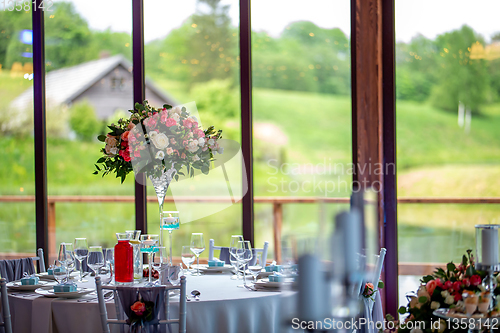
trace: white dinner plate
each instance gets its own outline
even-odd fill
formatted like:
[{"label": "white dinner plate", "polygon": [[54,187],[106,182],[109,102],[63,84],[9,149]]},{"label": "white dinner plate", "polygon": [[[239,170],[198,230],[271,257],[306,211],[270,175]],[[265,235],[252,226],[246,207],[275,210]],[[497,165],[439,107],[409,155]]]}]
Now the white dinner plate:
[{"label": "white dinner plate", "polygon": [[279,288],[282,284],[282,282],[271,282],[267,279],[260,279],[253,283],[258,287],[267,288],[275,288],[273,289]]},{"label": "white dinner plate", "polygon": [[231,265],[226,264],[223,266],[215,267],[209,267],[206,265],[200,265],[200,271],[205,272],[227,272],[235,270],[233,269],[235,268]]},{"label": "white dinner plate", "polygon": [[42,281],[40,279],[37,285],[22,285],[21,281],[13,281],[6,284],[7,288],[11,290],[26,291],[33,291],[37,289],[42,287],[46,287],[51,285],[55,285],[55,282]]},{"label": "white dinner plate", "polygon": [[53,298],[58,298],[56,297],[65,298],[78,298],[90,293],[91,293],[95,290],[94,289],[86,288],[82,288],[78,287],[76,292],[54,292],[53,289],[49,289],[41,288],[35,290],[36,293],[46,297]]},{"label": "white dinner plate", "polygon": [[[48,273],[47,272],[43,272],[45,273],[40,273],[35,275],[41,279],[48,280],[56,280],[54,276],[55,275],[48,275]],[[79,271],[75,271],[70,273],[70,279],[78,278],[80,276],[80,272]]]}]

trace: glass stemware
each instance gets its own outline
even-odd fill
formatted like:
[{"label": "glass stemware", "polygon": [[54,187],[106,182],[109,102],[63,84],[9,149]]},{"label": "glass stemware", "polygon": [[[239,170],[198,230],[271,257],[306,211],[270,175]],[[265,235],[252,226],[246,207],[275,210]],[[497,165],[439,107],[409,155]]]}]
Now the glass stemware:
[{"label": "glass stemware", "polygon": [[248,266],[248,269],[251,275],[252,275],[255,283],[257,280],[258,275],[260,274],[263,268],[262,259],[262,255],[261,253],[257,253],[255,256],[255,260],[253,264],[254,265]]},{"label": "glass stemware", "polygon": [[61,265],[65,268],[66,272],[66,280],[69,281],[69,274],[71,266],[74,265],[75,258],[74,255],[73,248],[73,244],[71,243],[62,243],[61,242],[58,256],[58,260]]},{"label": "glass stemware", "polygon": [[239,241],[238,244],[236,251],[236,256],[238,260],[239,264],[239,265],[243,267],[243,277],[244,283],[242,287],[246,286],[246,266],[248,262],[252,259],[253,255],[250,241]]},{"label": "glass stemware", "polygon": [[158,235],[146,234],[147,235],[142,235],[140,236],[141,242],[141,252],[148,253],[149,277],[147,285],[151,286],[152,284],[153,286],[152,279],[152,256],[158,247],[159,241],[159,237]]},{"label": "glass stemware", "polygon": [[161,247],[156,247],[153,253],[153,256],[151,264],[152,267],[159,272],[159,278],[157,284],[163,284],[162,273],[162,267],[164,267],[168,265],[170,259],[169,259],[166,247],[160,246]]},{"label": "glass stemware", "polygon": [[84,259],[88,257],[89,250],[88,247],[87,239],[85,238],[75,238],[74,243],[74,249],[75,257],[78,261],[80,266],[80,277],[79,282],[86,282],[88,281],[83,279],[83,263]]},{"label": "glass stemware", "polygon": [[89,249],[88,265],[95,273],[95,277],[99,276],[99,269],[104,266],[104,257],[103,253],[102,248],[101,246],[90,246]]},{"label": "glass stemware", "polygon": [[55,280],[60,284],[65,280],[66,276],[66,269],[62,269],[65,268],[60,263],[58,267],[57,264],[53,266],[53,275]]},{"label": "glass stemware", "polygon": [[110,280],[111,282],[113,279],[113,275],[114,257],[114,248],[105,248],[104,251],[104,258],[106,262],[106,265],[109,266]]},{"label": "glass stemware", "polygon": [[172,267],[173,264],[172,257],[172,231],[175,230],[179,229],[180,224],[179,223],[179,212],[177,211],[165,211],[163,212],[161,229],[163,229],[168,230],[169,234],[169,263]]},{"label": "glass stemware", "polygon": [[187,268],[187,270],[190,274],[191,273],[190,268],[193,263],[195,259],[195,255],[194,254],[191,250],[190,246],[183,246],[182,249],[181,255],[182,261]]},{"label": "glass stemware", "polygon": [[205,245],[202,233],[192,233],[190,245],[190,249],[195,255],[197,259],[197,271],[196,273],[192,273],[193,276],[199,276],[201,275],[199,269],[199,256],[205,249]]},{"label": "glass stemware", "polygon": [[236,252],[238,244],[238,242],[243,241],[243,236],[239,235],[232,235],[229,250],[230,257],[230,261],[231,265],[235,268],[235,275],[230,278],[233,279],[239,279],[240,277],[240,271],[238,263],[238,260],[236,256]]}]

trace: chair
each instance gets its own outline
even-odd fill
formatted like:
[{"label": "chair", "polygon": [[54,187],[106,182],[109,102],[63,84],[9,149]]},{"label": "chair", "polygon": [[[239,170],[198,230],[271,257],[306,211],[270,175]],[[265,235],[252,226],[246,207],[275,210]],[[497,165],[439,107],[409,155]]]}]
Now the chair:
[{"label": "chair", "polygon": [[[365,298],[361,295],[364,288],[360,291],[360,296],[363,300],[364,308],[364,312],[363,316],[367,319],[367,322],[383,322],[384,320],[382,305],[380,296],[380,292],[378,292],[378,282],[379,282],[382,269],[385,258],[386,252],[386,248],[381,248],[380,253],[377,257],[375,268],[372,274],[369,274],[367,278],[367,282],[372,282],[374,286],[375,301],[370,300]],[[373,333],[377,333],[379,331],[375,328],[370,326],[361,330],[361,332]]]},{"label": "chair", "polygon": [[24,258],[7,260],[0,260],[0,273],[1,277],[5,278],[7,282],[18,280],[22,278],[25,272],[31,275],[35,273],[35,267],[33,261],[38,261],[39,267],[39,272],[46,272],[46,271],[43,253],[43,249],[37,249],[37,256],[33,257]]},{"label": "chair", "polygon": [[1,297],[2,313],[3,321],[4,322],[0,323],[0,327],[4,327],[5,333],[12,333],[12,328],[10,311],[7,292],[6,283],[7,283],[5,278],[1,278],[3,279],[0,279]]},{"label": "chair", "polygon": [[40,273],[45,273],[46,271],[46,267],[44,259],[44,253],[42,248],[39,248],[37,251],[38,256],[37,257],[33,257],[32,259],[38,261],[39,268],[38,271]]},{"label": "chair", "polygon": [[[227,247],[214,246],[214,240],[210,238],[209,243],[209,256],[208,260],[213,260],[214,256],[214,250],[220,250],[220,252],[219,259],[223,261],[227,264],[230,264],[230,261],[229,248]],[[257,252],[262,254],[262,262],[266,264],[269,244],[268,242],[264,242],[264,245],[262,249],[258,249],[254,248],[252,252],[253,254],[253,258],[257,258],[256,257]],[[253,263],[254,263],[256,259],[252,259],[249,264],[251,267]]]},{"label": "chair", "polygon": [[[153,287],[103,286],[100,277],[96,277],[95,281],[98,298],[102,329],[102,333],[110,333],[109,324],[124,325],[128,325],[124,315],[131,311],[130,306],[136,301],[138,292],[146,301],[156,299],[157,311],[157,315],[155,325],[162,325],[179,324],[179,333],[186,333],[186,279],[183,275],[179,286],[157,286]],[[170,302],[169,301],[169,290],[180,289],[179,311],[179,315],[178,319],[169,319]],[[117,319],[108,319],[105,302],[103,294],[103,289],[108,290],[112,290],[114,294],[114,299],[117,316]],[[162,308],[165,310],[161,313]]]}]

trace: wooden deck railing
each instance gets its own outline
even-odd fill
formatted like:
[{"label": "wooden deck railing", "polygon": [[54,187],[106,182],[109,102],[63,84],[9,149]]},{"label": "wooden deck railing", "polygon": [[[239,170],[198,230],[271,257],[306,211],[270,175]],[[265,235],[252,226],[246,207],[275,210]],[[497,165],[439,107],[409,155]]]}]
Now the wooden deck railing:
[{"label": "wooden deck railing", "polygon": [[[262,197],[254,197],[254,202],[258,204],[273,204],[273,238],[275,253],[275,259],[279,262],[281,259],[281,248],[280,244],[283,221],[283,205],[288,204],[305,204],[328,203],[349,204],[349,198],[298,197]],[[55,239],[56,225],[56,203],[134,203],[134,196],[48,196],[48,214],[49,258],[55,257],[56,243]],[[399,197],[397,203],[404,204],[500,204],[500,197],[463,198],[453,197],[442,198],[416,197]],[[400,275],[421,275],[428,274],[434,267],[445,264],[414,263],[399,263]],[[215,203],[226,202],[228,198],[220,197],[193,197],[182,197],[174,199],[170,197],[165,198],[165,202],[175,203],[173,202]],[[35,196],[5,195],[0,197],[0,202],[34,202]],[[148,196],[148,202],[153,203],[157,203],[157,199],[153,196]],[[0,253],[0,256],[5,257],[8,255]]]}]

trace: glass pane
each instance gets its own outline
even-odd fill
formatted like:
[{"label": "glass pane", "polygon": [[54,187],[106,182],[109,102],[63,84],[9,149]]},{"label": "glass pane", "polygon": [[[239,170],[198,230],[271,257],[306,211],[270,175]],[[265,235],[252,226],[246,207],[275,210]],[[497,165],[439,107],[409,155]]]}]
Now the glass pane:
[{"label": "glass pane", "polygon": [[[294,234],[314,236],[324,231],[322,221],[331,229],[333,215],[341,205],[326,203],[326,212],[319,203],[301,203],[300,197],[318,198],[347,197],[351,194],[351,124],[350,43],[349,39],[350,25],[350,1],[333,2],[314,0],[306,5],[301,1],[270,1],[254,0],[252,4],[252,42],[254,161],[254,186],[256,199],[262,197],[275,197],[270,204],[255,206],[256,223],[255,228],[256,242],[270,241],[274,253],[273,221],[282,216],[282,236]],[[279,196],[288,200],[279,207]],[[283,214],[272,214],[277,209],[282,210]]]},{"label": "glass pane", "polygon": [[33,103],[29,98],[33,93],[32,33],[31,14],[31,9],[28,5],[26,12],[23,8],[8,7],[0,12],[0,144],[2,148],[2,163],[0,163],[0,230],[2,236],[0,242],[0,259],[8,259],[34,256],[36,252],[36,239],[34,190],[34,150],[33,127]]},{"label": "glass pane", "polygon": [[45,12],[46,54],[46,75],[48,191],[51,198],[57,198],[55,205],[55,240],[53,234],[49,234],[50,250],[55,252],[60,242],[72,242],[77,237],[87,237],[90,246],[97,245],[112,247],[116,242],[115,234],[135,227],[135,210],[133,202],[134,178],[131,174],[123,184],[112,174],[103,178],[99,175],[93,175],[96,161],[102,156],[103,143],[97,140],[97,136],[110,130],[105,126],[124,117],[133,106],[132,100],[131,27],[131,6],[124,6],[122,1],[116,0],[108,1],[96,11],[96,2],[76,1],[54,2],[51,12]]},{"label": "glass pane", "polygon": [[[212,125],[221,130],[224,139],[234,140],[235,144],[240,145],[239,56],[239,4],[237,0],[223,1],[163,1],[145,0],[145,63],[147,79],[163,94],[155,96],[152,90],[146,92],[146,97],[152,105],[159,107],[164,103],[178,105],[195,102],[199,121],[205,129]],[[182,246],[189,245],[191,233],[203,232],[207,249],[201,256],[208,257],[209,239],[214,239],[216,246],[229,246],[230,236],[234,234],[241,234],[241,205],[227,200],[229,187],[241,187],[242,168],[240,156],[229,160],[229,153],[226,148],[223,155],[215,155],[216,160],[225,161],[225,170],[218,166],[207,175],[200,174],[191,179],[172,182],[167,193],[164,210],[179,210],[181,222],[180,229],[173,231],[173,256],[180,256]],[[148,186],[148,227],[150,233],[159,233],[159,213],[156,195],[152,186]],[[172,13],[168,20],[164,20],[165,13]],[[164,234],[164,242],[168,247],[168,237]]]},{"label": "glass pane", "polygon": [[[427,199],[448,197],[465,198],[500,197],[499,185],[500,137],[500,90],[498,84],[500,76],[500,28],[494,15],[500,10],[499,2],[483,0],[468,6],[456,1],[424,1],[417,4],[408,2],[396,2],[396,68],[398,196]],[[398,205],[399,225],[399,264],[412,269],[401,269],[406,274],[416,275],[401,277],[400,295],[415,288],[415,280],[424,273],[424,264],[458,262],[467,249],[475,249],[474,224],[500,223],[497,205],[471,204],[465,202],[454,204],[427,204],[403,203]]]}]

